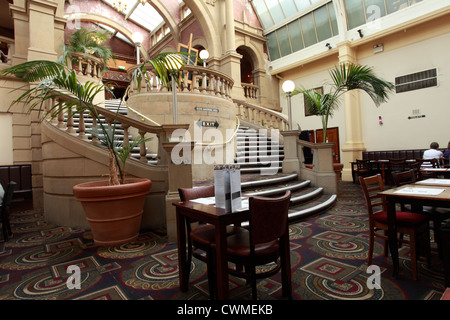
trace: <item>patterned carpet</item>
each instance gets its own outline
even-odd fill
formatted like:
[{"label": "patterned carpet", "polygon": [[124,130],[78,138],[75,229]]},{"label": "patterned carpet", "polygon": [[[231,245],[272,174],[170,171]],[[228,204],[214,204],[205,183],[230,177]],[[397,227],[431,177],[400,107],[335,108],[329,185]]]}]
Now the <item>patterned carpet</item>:
[{"label": "patterned carpet", "polygon": [[[206,269],[205,264],[193,258],[190,291],[181,294],[178,287],[177,244],[167,242],[165,235],[157,232],[143,232],[136,242],[116,247],[97,247],[93,245],[90,232],[61,226],[50,225],[44,221],[42,212],[17,208],[11,218],[14,235],[7,243],[0,243],[0,300],[204,300],[208,299]],[[359,186],[348,182],[340,182],[338,200],[331,210],[290,225],[292,280],[295,300],[438,300],[444,289],[441,263],[438,259],[434,248],[431,266],[421,262],[419,268],[419,281],[412,281],[408,247],[401,248],[401,278],[393,280],[390,259],[384,257],[381,243],[376,244],[374,263],[382,269],[381,289],[369,290],[367,284],[368,275],[366,262],[368,243],[368,221],[362,193]],[[259,281],[258,292],[260,300],[281,300],[280,275]],[[230,289],[235,299],[248,300],[250,296],[248,288],[238,279],[230,279]],[[81,289],[69,289],[67,283],[71,274],[66,272],[67,267],[75,264],[81,268]]]}]

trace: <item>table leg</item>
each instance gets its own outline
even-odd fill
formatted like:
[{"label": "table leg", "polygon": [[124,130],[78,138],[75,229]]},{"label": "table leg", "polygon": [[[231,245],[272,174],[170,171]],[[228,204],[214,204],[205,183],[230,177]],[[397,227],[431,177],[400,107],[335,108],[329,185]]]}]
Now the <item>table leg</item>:
[{"label": "table leg", "polygon": [[444,281],[445,287],[450,287],[450,224],[445,225],[441,227],[440,233],[441,237],[441,241],[443,253],[444,269]]},{"label": "table leg", "polygon": [[281,253],[282,265],[282,290],[283,296],[287,296],[290,299],[292,299],[291,273],[290,254],[289,232],[289,230],[281,239],[282,243]]},{"label": "table leg", "polygon": [[189,274],[190,266],[187,266],[186,241],[186,219],[184,215],[179,213],[179,209],[177,208],[176,216],[177,228],[177,234],[178,254],[179,276],[180,290],[185,293],[188,289],[189,281]]},{"label": "table leg", "polygon": [[396,223],[396,211],[395,202],[386,198],[387,222],[388,220],[388,235],[389,239],[388,241],[392,259],[393,263],[393,272],[394,278],[398,276],[399,269],[398,246],[397,232]]},{"label": "table leg", "polygon": [[224,300],[228,299],[229,289],[229,282],[228,272],[227,249],[226,225],[215,225],[216,243],[216,267],[217,289],[217,295],[219,300]]}]

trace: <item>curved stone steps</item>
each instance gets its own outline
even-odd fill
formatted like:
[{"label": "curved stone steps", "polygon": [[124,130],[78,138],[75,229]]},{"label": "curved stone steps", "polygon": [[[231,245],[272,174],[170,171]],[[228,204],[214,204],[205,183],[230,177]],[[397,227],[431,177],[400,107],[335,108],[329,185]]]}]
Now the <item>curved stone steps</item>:
[{"label": "curved stone steps", "polygon": [[[235,163],[240,165],[241,175],[241,179],[242,195],[247,197],[256,196],[276,197],[282,195],[287,190],[292,190],[291,203],[288,216],[290,222],[297,221],[327,209],[335,203],[336,199],[336,195],[324,194],[322,187],[311,186],[309,180],[300,180],[297,174],[281,174],[282,164],[284,157],[284,146],[277,143],[271,143],[270,139],[265,136],[261,137],[260,133],[253,129],[246,130],[242,128],[238,130],[236,158],[235,156]],[[264,162],[259,160],[270,160],[270,162]],[[250,177],[252,181],[244,181]],[[244,226],[249,224],[243,223]],[[277,160],[274,156],[278,156]]]},{"label": "curved stone steps", "polygon": [[288,218],[290,222],[297,221],[303,218],[307,217],[325,210],[333,206],[336,201],[337,197],[335,194],[323,194],[320,196],[312,199],[297,205],[291,205],[288,214]]},{"label": "curved stone steps", "polygon": [[242,190],[242,194],[247,197],[256,196],[262,196],[267,197],[276,195],[280,195],[284,193],[288,190],[295,192],[296,190],[305,188],[310,185],[310,181],[308,180],[299,181],[291,181],[290,182],[273,185],[268,186],[264,186],[260,188],[249,190]]}]

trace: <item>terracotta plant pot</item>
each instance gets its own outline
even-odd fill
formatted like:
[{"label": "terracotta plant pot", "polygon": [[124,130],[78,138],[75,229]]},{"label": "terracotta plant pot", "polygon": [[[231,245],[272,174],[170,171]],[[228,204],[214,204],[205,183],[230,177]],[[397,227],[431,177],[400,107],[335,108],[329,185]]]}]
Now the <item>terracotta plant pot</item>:
[{"label": "terracotta plant pot", "polygon": [[107,181],[98,181],[82,183],[74,186],[73,191],[75,198],[81,202],[91,229],[95,244],[101,246],[111,246],[118,245],[134,241],[138,237],[141,223],[144,204],[146,196],[150,191],[152,183],[149,179],[135,179],[131,178],[126,180],[125,184],[114,186],[109,186]]}]

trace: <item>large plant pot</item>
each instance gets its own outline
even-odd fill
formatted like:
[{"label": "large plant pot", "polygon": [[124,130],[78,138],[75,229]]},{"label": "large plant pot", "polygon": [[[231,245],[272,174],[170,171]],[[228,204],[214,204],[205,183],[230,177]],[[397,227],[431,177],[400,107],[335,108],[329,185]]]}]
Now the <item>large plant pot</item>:
[{"label": "large plant pot", "polygon": [[82,183],[74,186],[73,191],[75,197],[82,205],[89,223],[95,244],[101,246],[111,246],[118,245],[134,241],[138,237],[141,223],[144,204],[146,196],[150,191],[152,183],[150,179],[137,179],[129,178],[123,185],[109,186],[107,181],[98,181]]}]

